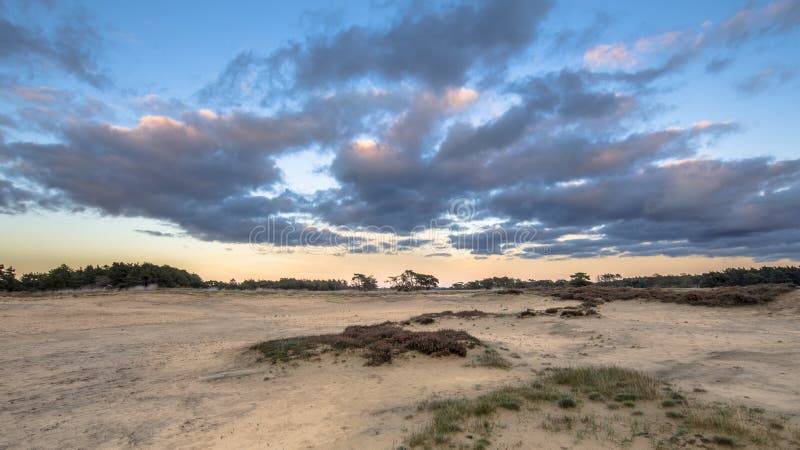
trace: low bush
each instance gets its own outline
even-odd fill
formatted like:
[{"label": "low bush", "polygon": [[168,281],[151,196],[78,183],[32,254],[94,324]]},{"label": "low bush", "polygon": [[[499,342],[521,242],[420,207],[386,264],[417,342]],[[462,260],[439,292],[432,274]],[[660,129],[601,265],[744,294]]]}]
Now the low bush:
[{"label": "low bush", "polygon": [[400,353],[411,351],[433,356],[457,355],[463,357],[467,355],[467,349],[479,344],[479,340],[465,332],[449,329],[433,331],[413,331],[407,330],[390,321],[381,324],[362,326],[348,326],[342,333],[312,336],[307,336],[267,341],[251,346],[251,350],[260,352],[263,359],[274,363],[310,357],[317,354],[321,346],[340,350],[349,349],[361,349],[366,350],[364,355],[367,360],[367,365],[379,365],[391,363],[393,356]]},{"label": "low bush", "polygon": [[639,299],[652,300],[670,303],[680,303],[703,306],[736,306],[760,304],[774,300],[777,296],[793,291],[795,287],[789,284],[760,284],[748,286],[735,286],[687,290],[681,290],[662,288],[636,288],[617,286],[600,286],[596,285],[577,287],[563,286],[536,289],[541,293],[565,300],[577,300],[582,301],[585,308],[597,305],[607,301]]}]

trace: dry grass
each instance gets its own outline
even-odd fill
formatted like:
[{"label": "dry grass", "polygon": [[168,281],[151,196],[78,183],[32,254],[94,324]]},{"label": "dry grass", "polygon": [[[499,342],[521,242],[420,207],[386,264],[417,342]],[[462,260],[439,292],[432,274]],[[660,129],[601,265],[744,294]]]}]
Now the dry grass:
[{"label": "dry grass", "polygon": [[275,363],[311,357],[330,348],[339,350],[354,349],[365,350],[364,356],[367,360],[367,365],[378,365],[390,363],[394,355],[410,351],[433,356],[457,355],[463,357],[467,355],[467,349],[479,344],[479,340],[465,332],[449,329],[433,331],[409,331],[389,321],[381,324],[364,326],[348,326],[342,333],[299,337],[266,341],[254,345],[249,348],[261,353],[261,359]]}]

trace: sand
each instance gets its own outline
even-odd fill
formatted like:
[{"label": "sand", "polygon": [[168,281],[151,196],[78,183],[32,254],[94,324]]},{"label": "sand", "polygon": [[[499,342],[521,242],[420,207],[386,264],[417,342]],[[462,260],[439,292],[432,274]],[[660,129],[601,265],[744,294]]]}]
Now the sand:
[{"label": "sand", "polygon": [[[529,381],[544,367],[607,363],[641,370],[665,379],[686,392],[702,387],[703,401],[722,401],[759,407],[792,416],[800,414],[800,293],[794,292],[764,307],[712,308],[638,301],[612,302],[599,307],[600,317],[563,319],[558,317],[495,317],[470,320],[449,318],[415,329],[462,328],[499,349],[506,356],[517,353],[512,370],[471,367],[460,357],[436,358],[406,354],[387,366],[365,367],[359,356],[325,354],[320,360],[278,365],[257,362],[245,350],[250,344],[266,339],[340,331],[347,325],[406,319],[420,313],[472,309],[503,313],[575,304],[527,294],[515,296],[476,292],[379,293],[241,293],[167,290],[46,296],[31,298],[0,297],[0,448],[154,447],[159,448],[392,448],[423,424],[425,417],[416,410],[417,403],[433,396],[472,395],[506,384]],[[580,443],[521,424],[507,435],[528,433],[528,441],[544,448],[592,448],[591,442]]]}]

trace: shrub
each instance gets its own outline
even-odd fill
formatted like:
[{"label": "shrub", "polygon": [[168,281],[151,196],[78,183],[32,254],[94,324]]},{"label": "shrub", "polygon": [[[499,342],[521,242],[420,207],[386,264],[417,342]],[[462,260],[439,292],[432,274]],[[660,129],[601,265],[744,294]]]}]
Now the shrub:
[{"label": "shrub", "polygon": [[315,350],[323,346],[339,349],[364,349],[368,365],[379,365],[391,363],[393,355],[409,351],[435,356],[456,355],[465,357],[468,349],[478,344],[479,340],[465,332],[447,329],[435,331],[423,331],[417,332],[403,329],[390,321],[381,324],[364,326],[348,326],[342,333],[324,335],[299,337],[267,341],[253,345],[250,349],[258,351],[262,354],[262,359],[274,362],[284,362],[292,359],[305,358],[315,354]]},{"label": "shrub", "polygon": [[567,409],[568,408],[573,408],[577,406],[577,403],[575,399],[574,399],[570,396],[566,396],[562,398],[558,401],[558,403],[559,407]]}]

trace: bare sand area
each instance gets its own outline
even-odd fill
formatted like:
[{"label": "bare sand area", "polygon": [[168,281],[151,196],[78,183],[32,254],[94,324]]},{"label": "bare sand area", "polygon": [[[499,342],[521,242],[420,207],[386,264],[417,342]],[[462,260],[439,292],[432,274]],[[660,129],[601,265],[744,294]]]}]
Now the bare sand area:
[{"label": "bare sand area", "polygon": [[[601,304],[598,316],[574,318],[553,316],[515,317],[514,312],[575,304],[531,294],[505,295],[484,292],[364,293],[257,292],[251,293],[163,290],[155,291],[57,295],[28,298],[0,297],[0,448],[97,448],[143,447],[166,448],[397,448],[429,419],[416,406],[425,399],[475,395],[506,385],[529,382],[548,367],[611,365],[639,370],[669,382],[678,389],[705,402],[725,402],[769,411],[782,416],[787,427],[796,427],[800,406],[800,292],[790,293],[767,305],[727,308],[714,308],[631,300]],[[430,325],[411,325],[412,329],[461,328],[493,347],[514,365],[510,370],[472,366],[469,357],[434,357],[405,353],[386,366],[368,367],[358,355],[328,353],[312,359],[275,365],[257,361],[247,347],[262,340],[342,331],[348,325],[398,321],[423,313],[474,309],[510,315],[472,319],[443,318]],[[497,414],[503,429],[490,448],[607,448],[617,445],[560,431],[557,427],[541,427],[533,410],[523,417],[507,411]],[[648,448],[652,442],[633,438],[626,446]]]}]

